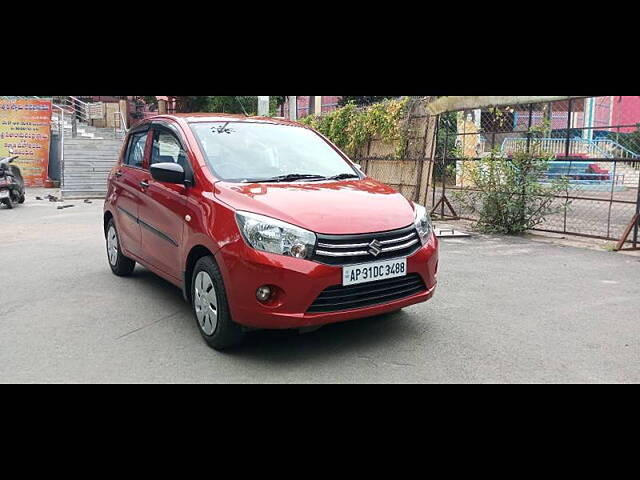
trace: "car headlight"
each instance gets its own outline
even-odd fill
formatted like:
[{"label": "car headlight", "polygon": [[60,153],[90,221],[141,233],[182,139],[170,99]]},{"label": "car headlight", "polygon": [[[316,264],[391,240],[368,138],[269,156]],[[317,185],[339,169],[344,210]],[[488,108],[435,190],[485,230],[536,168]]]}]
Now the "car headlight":
[{"label": "car headlight", "polygon": [[246,242],[252,247],[258,250],[300,258],[307,258],[311,257],[316,240],[316,235],[312,232],[282,221],[269,217],[242,211],[236,211],[236,220],[240,230]]},{"label": "car headlight", "polygon": [[414,202],[415,214],[414,224],[417,230],[423,245],[427,243],[429,240],[433,229],[430,216],[425,207],[422,206]]}]

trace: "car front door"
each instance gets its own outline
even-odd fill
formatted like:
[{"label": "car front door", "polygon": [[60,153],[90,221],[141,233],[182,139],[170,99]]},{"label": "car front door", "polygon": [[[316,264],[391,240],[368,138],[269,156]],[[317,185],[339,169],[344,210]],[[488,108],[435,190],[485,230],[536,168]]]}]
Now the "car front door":
[{"label": "car front door", "polygon": [[[149,173],[146,179],[147,186],[143,188],[144,193],[143,200],[140,206],[139,217],[141,232],[143,258],[153,266],[181,282],[180,246],[182,241],[186,211],[187,186],[162,182],[153,179]],[[159,124],[153,124],[151,134],[151,151],[149,165],[160,163],[177,163],[182,165],[188,178],[192,177],[191,166],[178,131]]]},{"label": "car front door", "polygon": [[126,150],[122,161],[114,176],[114,182],[116,194],[116,204],[117,226],[119,234],[120,243],[125,252],[140,256],[141,250],[141,230],[138,220],[141,190],[140,184],[148,175],[144,169],[145,157],[149,135],[149,128],[132,132],[128,137]]}]

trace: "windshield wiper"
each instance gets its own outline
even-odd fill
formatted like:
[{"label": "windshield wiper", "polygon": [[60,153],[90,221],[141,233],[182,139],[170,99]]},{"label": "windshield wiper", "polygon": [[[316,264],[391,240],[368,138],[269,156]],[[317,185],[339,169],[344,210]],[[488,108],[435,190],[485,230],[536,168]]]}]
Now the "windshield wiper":
[{"label": "windshield wiper", "polygon": [[352,178],[360,178],[360,176],[354,173],[342,173],[334,176],[328,177],[326,178],[329,180],[338,180]]},{"label": "windshield wiper", "polygon": [[325,179],[326,177],[322,175],[312,174],[303,174],[296,173],[292,174],[281,175],[269,178],[259,179],[247,179],[244,181],[251,182],[288,182],[305,179]]},{"label": "windshield wiper", "polygon": [[266,178],[262,178],[244,179],[243,182],[251,183],[258,182],[291,182],[299,180],[338,180],[350,178],[361,178],[356,173],[344,173],[329,177],[317,174],[306,174],[294,173],[292,174],[287,174]]}]

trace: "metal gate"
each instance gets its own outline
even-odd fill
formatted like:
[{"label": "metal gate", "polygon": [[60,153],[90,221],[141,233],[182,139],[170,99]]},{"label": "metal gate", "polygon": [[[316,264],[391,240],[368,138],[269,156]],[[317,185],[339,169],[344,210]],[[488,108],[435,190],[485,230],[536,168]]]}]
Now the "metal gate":
[{"label": "metal gate", "polygon": [[427,201],[433,214],[445,218],[460,218],[476,220],[477,216],[458,201],[460,192],[475,189],[463,172],[481,159],[493,154],[508,157],[517,152],[532,152],[532,144],[552,158],[547,176],[561,175],[568,179],[569,186],[564,194],[556,196],[564,205],[560,213],[552,214],[534,229],[545,231],[585,236],[610,240],[623,240],[637,247],[640,212],[640,97],[609,96],[605,97],[574,97],[567,100],[445,112],[438,115],[437,140]]}]

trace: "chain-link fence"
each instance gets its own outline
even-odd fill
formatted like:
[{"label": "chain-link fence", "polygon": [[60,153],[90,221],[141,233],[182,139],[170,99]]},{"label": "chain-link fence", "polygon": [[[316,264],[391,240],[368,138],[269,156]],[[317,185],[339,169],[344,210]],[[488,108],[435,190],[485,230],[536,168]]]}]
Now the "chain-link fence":
[{"label": "chain-link fence", "polygon": [[427,203],[426,194],[433,163],[429,160],[433,158],[435,149],[434,134],[437,119],[424,110],[431,97],[409,97],[406,107],[406,111],[399,127],[403,138],[395,141],[386,141],[378,136],[374,136],[361,146],[351,158],[358,163],[366,174],[392,187],[409,199],[423,204]]},{"label": "chain-link fence", "polygon": [[434,214],[447,218],[477,219],[477,208],[471,208],[460,198],[477,188],[469,172],[481,165],[484,158],[495,156],[508,159],[523,152],[551,159],[545,171],[540,176],[541,183],[563,180],[566,186],[561,193],[554,193],[559,209],[546,217],[542,223],[536,226],[538,230],[587,236],[612,240],[619,240],[629,227],[633,227],[628,240],[635,247],[638,242],[638,216],[640,209],[640,97],[608,96],[604,97],[577,97],[560,101],[447,112],[439,115],[436,135],[437,139],[427,201]]}]

